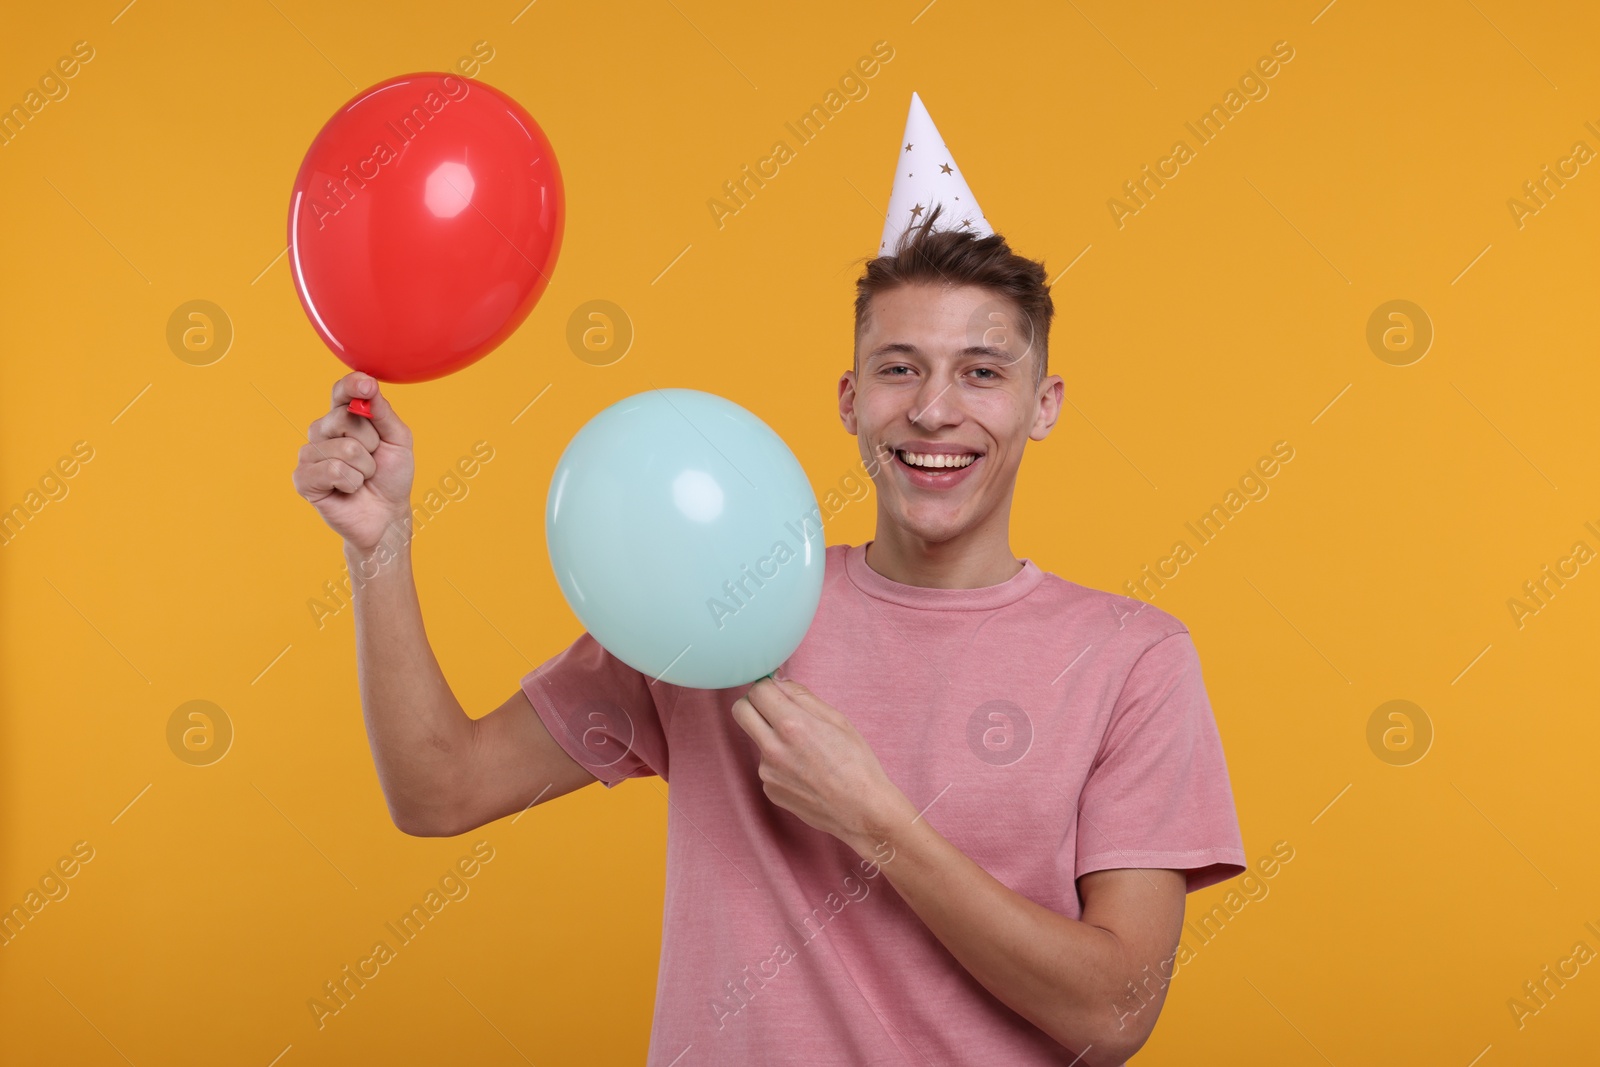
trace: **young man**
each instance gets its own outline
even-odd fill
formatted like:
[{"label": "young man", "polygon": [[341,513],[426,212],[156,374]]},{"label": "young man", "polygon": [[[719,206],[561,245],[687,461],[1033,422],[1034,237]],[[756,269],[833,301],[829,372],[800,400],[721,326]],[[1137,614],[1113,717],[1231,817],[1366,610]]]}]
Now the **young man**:
[{"label": "young man", "polygon": [[[1246,866],[1224,758],[1191,638],[1180,621],[1147,603],[1074,584],[1011,554],[1007,521],[1025,442],[1045,440],[1059,416],[1063,379],[1045,373],[1052,304],[1041,265],[1016,255],[986,225],[962,182],[964,224],[942,231],[920,203],[858,282],[855,365],[839,379],[839,411],[878,489],[877,536],[865,545],[827,547],[823,597],[806,638],[775,678],[716,692],[657,682],[617,660],[587,634],[527,676],[503,706],[474,721],[457,703],[428,646],[411,574],[408,542],[411,436],[370,377],[354,373],[334,385],[332,411],[313,425],[294,483],[343,537],[351,571],[374,575],[355,595],[361,698],[380,780],[396,826],[413,835],[452,836],[582,787],[654,774],[670,781],[664,928],[649,1064],[1121,1064],[1148,1039],[1174,972],[1185,893],[1242,873]],[[371,423],[344,411],[353,396],[372,400]]]}]

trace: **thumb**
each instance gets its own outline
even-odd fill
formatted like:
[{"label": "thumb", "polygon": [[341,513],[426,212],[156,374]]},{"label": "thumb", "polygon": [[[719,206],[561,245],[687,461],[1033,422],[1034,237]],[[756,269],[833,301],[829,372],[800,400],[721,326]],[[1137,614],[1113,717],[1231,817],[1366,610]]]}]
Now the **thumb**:
[{"label": "thumb", "polygon": [[390,403],[382,393],[379,382],[372,380],[372,395],[368,398],[370,405],[370,420],[382,441],[408,448],[412,446],[412,438],[409,429],[399,417]]}]

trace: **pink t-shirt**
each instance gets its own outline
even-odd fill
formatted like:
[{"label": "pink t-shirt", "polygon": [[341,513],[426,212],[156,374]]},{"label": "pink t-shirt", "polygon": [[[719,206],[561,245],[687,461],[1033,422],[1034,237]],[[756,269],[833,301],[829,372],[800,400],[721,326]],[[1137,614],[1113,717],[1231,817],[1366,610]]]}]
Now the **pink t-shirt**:
[{"label": "pink t-shirt", "polygon": [[[1032,560],[1002,584],[972,589],[923,588],[890,581],[865,564],[865,545],[827,547],[824,586],[817,614],[802,644],[780,670],[851,719],[894,782],[936,830],[1005,886],[1074,920],[1082,916],[1075,878],[1098,869],[1132,867],[1184,869],[1189,892],[1235,876],[1247,868],[1224,756],[1190,634],[1174,616],[1136,599],[1088,588],[1040,570]],[[523,678],[522,687],[554,738],[609,788],[626,778],[655,774],[670,782],[664,924],[648,1066],[736,1065],[1067,1064],[1079,1050],[1068,1051],[985,989],[944,947],[872,862],[768,800],[758,776],[759,751],[729,713],[748,687],[701,691],[658,682],[620,662],[585,632],[569,648]]]}]

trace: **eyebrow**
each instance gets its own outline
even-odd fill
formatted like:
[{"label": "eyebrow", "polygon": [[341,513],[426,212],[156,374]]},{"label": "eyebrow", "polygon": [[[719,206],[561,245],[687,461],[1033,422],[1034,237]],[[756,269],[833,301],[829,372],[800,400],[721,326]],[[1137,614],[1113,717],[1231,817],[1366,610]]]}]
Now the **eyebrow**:
[{"label": "eyebrow", "polygon": [[[895,354],[903,354],[918,356],[923,354],[919,348],[913,344],[905,342],[890,342],[879,346],[868,355],[865,362],[870,363],[885,356]],[[1008,354],[997,348],[986,345],[973,345],[960,349],[958,356],[985,356],[1009,362]]]}]

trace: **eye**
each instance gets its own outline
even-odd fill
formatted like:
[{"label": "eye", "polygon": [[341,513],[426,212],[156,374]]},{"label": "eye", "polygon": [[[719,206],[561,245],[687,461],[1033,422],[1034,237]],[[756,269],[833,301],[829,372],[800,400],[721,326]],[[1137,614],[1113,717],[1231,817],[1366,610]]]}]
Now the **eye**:
[{"label": "eye", "polygon": [[883,369],[882,373],[892,376],[900,376],[893,373],[897,371],[905,371],[909,372],[910,368],[904,365],[892,365]]},{"label": "eye", "polygon": [[1001,376],[992,368],[985,367],[975,368],[975,373],[985,373],[991,376],[982,380],[998,380]]}]

